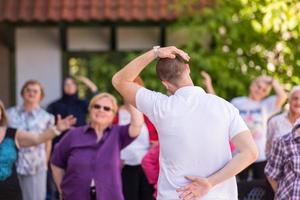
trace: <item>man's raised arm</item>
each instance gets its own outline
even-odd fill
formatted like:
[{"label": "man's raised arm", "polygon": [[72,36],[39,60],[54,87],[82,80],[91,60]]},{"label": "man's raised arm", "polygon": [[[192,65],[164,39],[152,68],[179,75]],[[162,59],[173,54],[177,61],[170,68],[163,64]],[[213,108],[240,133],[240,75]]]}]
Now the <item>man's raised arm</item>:
[{"label": "man's raised arm", "polygon": [[145,67],[155,59],[158,58],[176,58],[176,55],[180,55],[184,60],[189,60],[189,56],[181,50],[175,47],[171,46],[171,47],[158,48],[154,48],[141,55],[133,60],[129,63],[123,68],[114,75],[112,79],[112,83],[116,90],[122,95],[125,100],[132,105],[136,106],[135,99],[136,93],[141,86],[133,82],[139,75]]}]

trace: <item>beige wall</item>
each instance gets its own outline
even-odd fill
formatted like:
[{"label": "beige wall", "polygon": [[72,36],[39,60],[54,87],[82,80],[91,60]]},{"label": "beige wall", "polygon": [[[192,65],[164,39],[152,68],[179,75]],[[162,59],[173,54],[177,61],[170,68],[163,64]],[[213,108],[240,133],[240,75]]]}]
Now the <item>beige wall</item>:
[{"label": "beige wall", "polygon": [[4,103],[7,107],[8,106],[12,103],[10,100],[10,90],[11,92],[10,83],[10,69],[9,56],[9,52],[8,48],[3,45],[0,40],[0,98]]},{"label": "beige wall", "polygon": [[29,79],[35,79],[40,81],[44,87],[46,95],[41,104],[44,107],[54,100],[60,97],[61,93],[61,81],[62,75],[61,56],[59,34],[59,29],[50,27],[24,27],[16,29],[16,96],[17,104],[23,103],[20,95],[20,91],[23,84]]}]

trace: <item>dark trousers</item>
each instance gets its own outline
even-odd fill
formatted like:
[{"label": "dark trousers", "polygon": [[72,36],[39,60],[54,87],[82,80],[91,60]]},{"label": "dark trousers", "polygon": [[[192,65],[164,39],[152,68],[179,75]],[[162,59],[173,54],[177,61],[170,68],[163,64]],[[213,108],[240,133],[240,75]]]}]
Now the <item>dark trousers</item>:
[{"label": "dark trousers", "polygon": [[261,161],[263,162],[257,162],[252,164],[237,175],[239,179],[243,181],[243,180],[247,180],[249,176],[251,171],[252,171],[253,175],[253,180],[266,180],[266,177],[264,173],[264,169],[267,162],[265,161]]},{"label": "dark trousers", "polygon": [[262,180],[243,181],[239,181],[238,184],[238,192],[239,200],[273,200],[274,198],[274,193],[271,187],[268,182],[268,181],[261,179]]},{"label": "dark trousers", "polygon": [[153,193],[154,192],[153,187],[149,184],[147,179],[141,166],[140,165],[136,166],[133,166],[125,165],[122,170],[122,178],[123,192],[125,200],[154,200]]}]

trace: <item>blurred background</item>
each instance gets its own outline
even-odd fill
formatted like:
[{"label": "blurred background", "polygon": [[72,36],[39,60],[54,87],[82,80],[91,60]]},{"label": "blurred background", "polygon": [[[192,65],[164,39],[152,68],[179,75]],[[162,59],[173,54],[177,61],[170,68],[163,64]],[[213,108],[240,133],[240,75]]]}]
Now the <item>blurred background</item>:
[{"label": "blurred background", "polygon": [[[164,46],[173,45],[185,49],[191,56],[190,64],[193,78],[196,84],[202,85],[202,78],[199,72],[204,70],[211,74],[214,86],[217,94],[227,99],[246,94],[251,80],[258,75],[263,74],[274,76],[284,83],[287,90],[293,85],[300,83],[300,25],[300,3],[296,0],[202,0],[195,1],[168,0],[0,0],[0,97],[7,106],[21,102],[19,90],[27,79],[39,79],[45,88],[46,96],[41,105],[45,105],[61,96],[62,79],[69,75],[77,77],[81,75],[88,77],[99,86],[100,91],[108,91],[116,94],[111,85],[111,78],[114,73],[136,55],[157,45]],[[157,90],[164,91],[156,77],[154,67],[150,67],[143,72],[142,76],[147,87]],[[85,87],[80,87],[80,95],[84,97],[89,95]]]}]

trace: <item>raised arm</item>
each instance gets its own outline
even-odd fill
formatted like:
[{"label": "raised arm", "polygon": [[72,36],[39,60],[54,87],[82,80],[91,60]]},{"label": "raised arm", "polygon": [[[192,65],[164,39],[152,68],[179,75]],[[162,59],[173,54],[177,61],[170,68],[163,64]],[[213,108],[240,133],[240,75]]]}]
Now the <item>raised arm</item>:
[{"label": "raised arm", "polygon": [[276,94],[276,100],[275,105],[277,109],[280,109],[285,102],[287,98],[287,95],[282,86],[278,81],[278,80],[273,78],[269,76],[263,76],[265,75],[261,76],[258,78],[262,79],[267,82],[271,83],[272,86]]},{"label": "raised arm", "polygon": [[212,82],[210,75],[206,72],[205,71],[201,71],[201,74],[203,78],[203,83],[206,88],[206,91],[211,94],[215,94],[215,93]]},{"label": "raised arm", "polygon": [[83,83],[89,88],[92,93],[96,93],[98,90],[97,86],[89,79],[88,78],[84,76],[80,76],[79,79],[79,80]]},{"label": "raised arm", "polygon": [[177,56],[175,55],[180,55],[183,59],[188,60],[189,60],[189,56],[184,52],[182,50],[178,49],[175,47],[163,47],[165,48],[161,48],[150,50],[136,58],[129,63],[123,68],[114,75],[112,79],[112,83],[116,90],[122,95],[126,102],[129,102],[131,105],[136,106],[135,99],[136,93],[137,91],[141,86],[135,83],[134,82],[134,81],[139,75],[145,67],[155,59],[158,58],[174,58]]},{"label": "raised arm", "polygon": [[143,114],[140,112],[135,108],[131,105],[129,105],[128,107],[131,115],[131,120],[129,128],[129,133],[130,137],[136,137],[140,134],[142,126],[143,126],[144,122]]},{"label": "raised arm", "polygon": [[206,178],[191,176],[185,177],[192,182],[184,187],[178,189],[177,192],[181,193],[180,198],[183,199],[188,199],[199,198],[203,196],[208,193],[211,188],[224,181],[236,175],[256,160],[258,153],[256,145],[254,142],[250,131],[246,131],[236,135],[231,141],[234,145],[238,152],[224,167],[215,173],[210,176]]},{"label": "raised arm", "polygon": [[59,135],[62,132],[71,128],[72,125],[75,124],[76,120],[73,116],[69,116],[63,119],[62,120],[60,116],[58,116],[57,125],[54,127],[48,129],[42,133],[40,134],[36,134],[28,132],[26,132],[18,130],[17,133],[16,138],[16,142],[17,146],[21,147],[25,147],[32,146],[43,143],[54,138],[54,137]]},{"label": "raised arm", "polygon": [[287,95],[282,86],[278,81],[279,80],[273,79],[272,84],[274,91],[275,89],[276,97],[276,108],[280,109],[287,99]]}]

